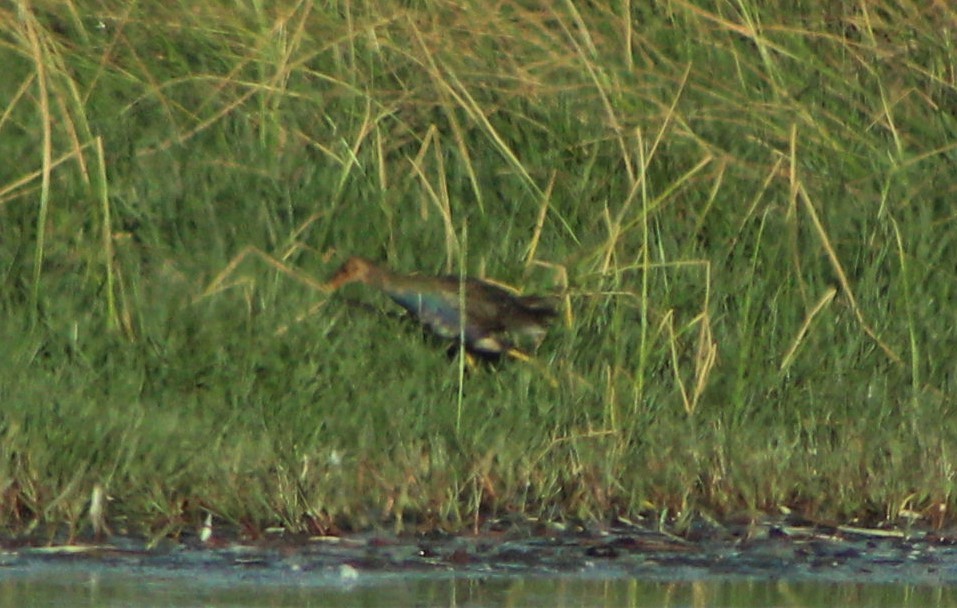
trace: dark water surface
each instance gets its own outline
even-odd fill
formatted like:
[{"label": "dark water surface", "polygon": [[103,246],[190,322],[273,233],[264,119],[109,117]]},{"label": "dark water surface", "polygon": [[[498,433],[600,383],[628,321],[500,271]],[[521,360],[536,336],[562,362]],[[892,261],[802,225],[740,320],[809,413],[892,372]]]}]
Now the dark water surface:
[{"label": "dark water surface", "polygon": [[35,542],[7,540],[0,555],[0,607],[27,606],[454,606],[771,606],[957,606],[957,541],[942,534],[836,528],[806,528],[771,525],[684,538],[624,525],[599,532],[516,529],[473,536],[412,536],[367,535],[336,538],[304,538],[275,533],[253,541],[238,538],[182,539],[149,548],[142,540],[114,536],[107,541],[41,546]]}]

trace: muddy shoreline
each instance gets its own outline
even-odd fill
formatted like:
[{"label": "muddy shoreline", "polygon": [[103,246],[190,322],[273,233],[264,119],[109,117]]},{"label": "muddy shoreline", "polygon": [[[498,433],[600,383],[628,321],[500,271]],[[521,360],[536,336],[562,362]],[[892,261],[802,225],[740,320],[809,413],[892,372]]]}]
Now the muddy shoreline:
[{"label": "muddy shoreline", "polygon": [[167,577],[199,572],[214,573],[229,580],[348,586],[374,582],[380,575],[418,577],[576,576],[590,578],[637,578],[650,581],[680,581],[750,579],[826,582],[901,583],[924,585],[957,585],[957,536],[930,531],[795,525],[782,522],[728,526],[702,525],[681,537],[624,521],[603,529],[525,524],[494,526],[477,535],[363,533],[340,536],[306,537],[271,529],[255,539],[245,538],[239,530],[217,529],[207,535],[202,531],[176,539],[163,539],[151,546],[143,539],[115,535],[103,540],[78,539],[71,543],[42,542],[38,539],[8,537],[0,543],[0,578],[50,570],[120,570]]}]

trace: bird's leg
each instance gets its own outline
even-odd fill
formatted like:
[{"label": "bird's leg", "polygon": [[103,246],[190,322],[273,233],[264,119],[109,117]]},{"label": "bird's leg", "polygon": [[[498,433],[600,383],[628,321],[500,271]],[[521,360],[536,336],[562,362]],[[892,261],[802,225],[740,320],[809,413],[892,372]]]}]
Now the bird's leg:
[{"label": "bird's leg", "polygon": [[506,352],[507,355],[515,359],[528,363],[532,362],[532,357],[520,350],[511,346]]},{"label": "bird's leg", "polygon": [[449,346],[446,352],[449,359],[453,359],[461,353],[465,360],[465,364],[467,369],[470,373],[478,369],[479,367],[477,359],[475,355],[467,350],[461,347],[459,343],[456,342]]},{"label": "bird's leg", "polygon": [[542,374],[551,386],[554,388],[558,388],[558,382],[548,369],[539,361],[535,358],[516,348],[512,347],[507,350],[505,354],[513,358],[523,362],[529,364]]}]

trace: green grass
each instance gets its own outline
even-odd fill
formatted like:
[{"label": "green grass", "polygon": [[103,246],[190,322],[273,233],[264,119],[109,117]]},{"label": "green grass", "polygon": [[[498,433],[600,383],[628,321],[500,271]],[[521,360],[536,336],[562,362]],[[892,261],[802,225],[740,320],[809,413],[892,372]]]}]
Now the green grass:
[{"label": "green grass", "polygon": [[[195,526],[210,512],[222,521],[318,532],[374,526],[467,529],[489,517],[513,513],[558,520],[648,516],[680,524],[696,513],[723,518],[792,512],[825,521],[949,524],[955,511],[955,362],[957,69],[950,8],[903,1],[859,4],[662,2],[528,9],[521,3],[290,3],[266,10],[257,3],[78,3],[68,0],[0,8],[0,151],[0,504],[0,522],[11,532],[59,523],[81,532],[94,486],[105,488],[112,527],[156,536]],[[395,306],[358,286],[331,296],[315,288],[349,254],[362,254],[403,271],[470,273],[562,295],[566,321],[549,334],[534,365],[512,362],[466,374],[416,328],[385,314]]]}]

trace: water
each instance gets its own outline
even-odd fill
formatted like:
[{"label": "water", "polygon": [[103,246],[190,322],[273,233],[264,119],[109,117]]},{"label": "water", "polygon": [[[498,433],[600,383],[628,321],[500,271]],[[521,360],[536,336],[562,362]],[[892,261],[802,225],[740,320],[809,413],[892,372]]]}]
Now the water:
[{"label": "water", "polygon": [[523,527],[471,536],[405,536],[371,535],[340,538],[304,538],[277,533],[252,541],[216,536],[204,542],[195,537],[146,546],[145,540],[116,536],[103,543],[40,546],[23,541],[0,552],[0,607],[47,606],[545,606],[552,608],[564,606],[957,606],[957,542],[941,534],[835,528],[804,528],[770,525],[698,535],[695,541],[630,525],[599,531],[537,531]]},{"label": "water", "polygon": [[709,580],[666,582],[578,575],[540,576],[529,575],[459,576],[375,573],[346,583],[322,572],[299,577],[252,577],[216,571],[169,572],[94,568],[76,565],[48,567],[29,574],[0,572],[0,607],[165,607],[366,606],[370,607],[415,606],[511,606],[555,608],[565,606],[666,606],[670,607],[727,606],[906,606],[921,607],[957,605],[957,590],[946,586],[741,580]]}]

